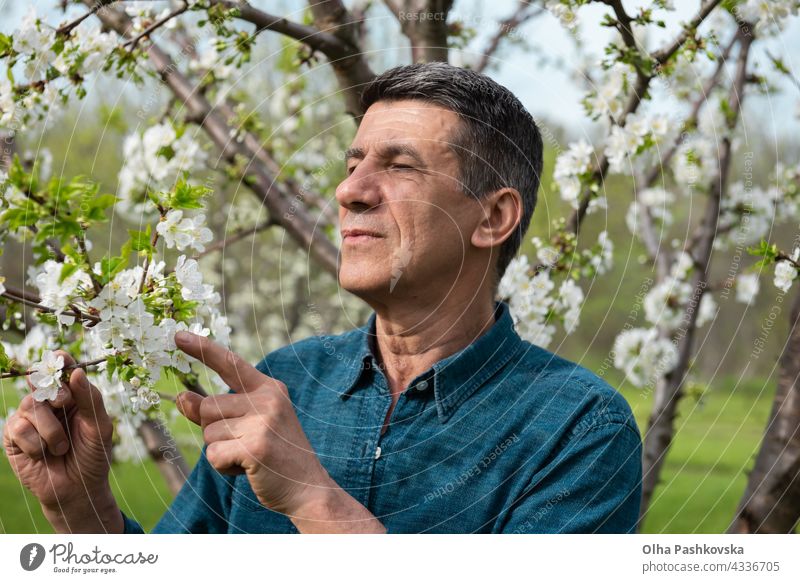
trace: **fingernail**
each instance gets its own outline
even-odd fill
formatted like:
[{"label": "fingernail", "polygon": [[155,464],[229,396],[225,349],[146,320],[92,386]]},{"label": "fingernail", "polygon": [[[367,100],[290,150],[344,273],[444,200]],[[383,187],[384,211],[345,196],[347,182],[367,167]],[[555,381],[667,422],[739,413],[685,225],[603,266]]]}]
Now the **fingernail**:
[{"label": "fingernail", "polygon": [[58,443],[55,447],[55,454],[59,456],[63,455],[68,451],[69,447],[69,446],[68,442],[64,441]]},{"label": "fingernail", "polygon": [[175,340],[185,344],[191,343],[193,340],[193,335],[185,331],[178,331],[175,335]]}]

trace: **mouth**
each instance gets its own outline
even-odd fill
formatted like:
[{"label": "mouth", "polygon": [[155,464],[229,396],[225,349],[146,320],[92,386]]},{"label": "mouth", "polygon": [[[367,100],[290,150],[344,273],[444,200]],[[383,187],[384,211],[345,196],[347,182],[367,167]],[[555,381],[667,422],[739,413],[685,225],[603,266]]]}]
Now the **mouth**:
[{"label": "mouth", "polygon": [[354,244],[359,244],[372,242],[378,239],[382,238],[382,236],[374,232],[357,229],[350,229],[342,231],[343,243]]}]

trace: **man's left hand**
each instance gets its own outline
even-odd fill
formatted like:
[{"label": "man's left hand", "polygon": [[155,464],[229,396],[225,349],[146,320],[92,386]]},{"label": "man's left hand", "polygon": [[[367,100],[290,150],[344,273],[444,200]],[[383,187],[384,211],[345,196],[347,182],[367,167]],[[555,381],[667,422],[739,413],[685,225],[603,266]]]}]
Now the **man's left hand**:
[{"label": "man's left hand", "polygon": [[176,346],[187,354],[201,361],[220,375],[223,380],[235,393],[204,397],[188,391],[179,394],[176,403],[181,414],[203,428],[207,459],[212,466],[222,473],[245,473],[255,494],[264,506],[292,517],[325,497],[327,491],[338,488],[320,462],[305,434],[292,405],[287,388],[283,383],[262,373],[241,357],[207,338],[187,332],[180,332],[175,335]]}]

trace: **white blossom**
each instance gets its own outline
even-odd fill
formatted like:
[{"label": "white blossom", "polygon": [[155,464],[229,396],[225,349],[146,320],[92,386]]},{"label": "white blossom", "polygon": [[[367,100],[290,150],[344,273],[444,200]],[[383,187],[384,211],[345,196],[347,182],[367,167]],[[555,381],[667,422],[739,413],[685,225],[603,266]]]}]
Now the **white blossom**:
[{"label": "white blossom", "polygon": [[205,244],[211,241],[213,237],[211,230],[205,226],[205,214],[200,214],[190,218],[183,218],[183,210],[170,210],[162,221],[158,223],[156,230],[164,239],[168,248],[177,248],[180,252],[190,246],[200,252],[205,251]]},{"label": "white blossom", "polygon": [[658,335],[657,329],[653,328],[646,329],[636,328],[624,331],[617,336],[613,349],[615,367],[621,370],[625,373],[627,380],[637,387],[644,387],[654,382],[659,378],[674,369],[678,361],[678,351],[672,342]]},{"label": "white blossom", "polygon": [[563,311],[564,327],[565,331],[569,334],[573,332],[578,327],[581,308],[584,298],[584,294],[581,288],[571,279],[565,279],[559,289],[557,307]]},{"label": "white blossom", "polygon": [[592,255],[590,261],[591,265],[595,268],[597,274],[603,275],[613,267],[613,243],[609,237],[606,230],[599,232],[597,244],[599,252]]},{"label": "white blossom", "polygon": [[197,261],[193,259],[187,259],[185,255],[181,255],[176,262],[175,273],[177,280],[182,285],[181,293],[183,298],[187,300],[195,300],[202,301],[209,300],[214,294],[213,286],[203,283],[203,279]]},{"label": "white blossom", "polygon": [[548,0],[545,4],[545,9],[550,12],[553,16],[559,20],[562,26],[572,31],[576,30],[578,26],[577,14],[573,7],[558,0]]},{"label": "white blossom", "polygon": [[88,302],[89,306],[99,311],[99,316],[101,320],[108,320],[112,318],[123,318],[126,314],[126,310],[131,301],[126,289],[122,288],[117,279],[107,284],[95,298]]},{"label": "white blossom", "polygon": [[206,159],[206,154],[187,130],[179,138],[174,127],[168,122],[150,127],[141,134],[137,132],[127,136],[123,143],[124,164],[119,174],[119,196],[124,200],[120,210],[133,216],[145,212],[150,212],[153,206],[138,199],[147,187],[155,191],[167,190],[182,172],[194,173],[203,169]]},{"label": "white blossom", "polygon": [[33,371],[30,375],[30,382],[37,389],[32,393],[34,400],[41,402],[48,400],[52,401],[56,399],[61,383],[61,377],[64,364],[64,357],[56,354],[52,351],[45,351],[40,361],[33,364],[32,367]]},{"label": "white blossom", "polygon": [[81,289],[92,289],[91,277],[81,269],[76,270],[61,282],[59,281],[64,264],[51,259],[40,266],[28,271],[33,276],[28,279],[39,289],[40,305],[53,309],[56,314],[60,314],[65,310]]},{"label": "white blossom", "polygon": [[158,393],[147,387],[139,387],[137,390],[135,395],[130,398],[133,412],[140,411],[144,411],[158,406],[160,402],[160,397]]},{"label": "white blossom", "polygon": [[616,62],[608,69],[600,80],[598,89],[587,98],[586,103],[590,113],[603,116],[608,115],[615,118],[622,113],[625,99],[634,77],[633,69],[627,64]]},{"label": "white blossom", "polygon": [[41,22],[37,15],[34,7],[30,7],[20,24],[20,28],[12,34],[14,51],[27,55],[33,55],[50,48],[55,40],[55,31]]},{"label": "white blossom", "polygon": [[671,277],[653,287],[644,298],[643,303],[646,319],[653,324],[659,326],[665,330],[670,331],[678,328],[683,321],[685,309],[691,297],[692,291],[692,286],[684,281]]},{"label": "white blossom", "polygon": [[736,279],[736,300],[745,304],[752,305],[756,298],[760,288],[760,281],[757,274],[741,274]]},{"label": "white blossom", "polygon": [[[776,262],[774,278],[774,285],[784,292],[788,292],[794,280],[798,274],[797,269],[791,262],[784,260]],[[792,257],[796,262],[799,248],[796,248]]]},{"label": "white blossom", "polygon": [[16,104],[14,100],[13,88],[9,80],[3,77],[4,78],[0,78],[0,126],[9,126],[14,118],[16,108]]},{"label": "white blossom", "polygon": [[783,28],[786,19],[791,15],[797,15],[798,11],[798,4],[797,0],[745,0],[744,2],[736,6],[736,11],[739,17],[748,22],[756,24],[757,29],[777,32]]},{"label": "white blossom", "polygon": [[211,320],[211,332],[217,342],[224,346],[229,347],[230,345],[230,337],[231,329],[228,323],[228,317],[217,314],[213,314]]},{"label": "white blossom", "polygon": [[686,280],[694,266],[694,260],[690,254],[685,251],[681,251],[678,255],[670,270],[671,277],[681,280]]},{"label": "white blossom", "polygon": [[714,320],[718,310],[718,306],[711,293],[707,292],[703,294],[703,295],[700,301],[696,322],[696,327],[702,327],[707,323]]},{"label": "white blossom", "polygon": [[554,179],[559,189],[562,199],[570,203],[573,207],[577,208],[581,185],[580,176],[590,171],[593,152],[592,146],[583,140],[580,140],[571,144],[569,149],[557,158],[554,173]]}]

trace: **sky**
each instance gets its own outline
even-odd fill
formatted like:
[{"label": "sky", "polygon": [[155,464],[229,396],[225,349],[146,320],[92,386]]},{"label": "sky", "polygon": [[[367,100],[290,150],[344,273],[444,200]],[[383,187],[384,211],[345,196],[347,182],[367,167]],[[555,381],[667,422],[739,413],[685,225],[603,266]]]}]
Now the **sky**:
[{"label": "sky", "polygon": [[[565,30],[551,14],[544,14],[513,32],[516,36],[538,48],[533,54],[508,46],[500,53],[498,66],[490,71],[491,76],[514,92],[535,116],[558,124],[573,134],[589,133],[591,129],[580,104],[583,93],[573,78],[578,72],[578,59],[573,43]],[[747,107],[747,115],[763,117],[762,127],[780,137],[791,138],[800,130],[800,90],[781,79],[782,93],[768,97],[753,97]],[[496,29],[496,23],[513,11],[517,0],[457,0],[450,18],[459,20],[475,29],[478,35],[473,47],[484,47],[482,41]],[[800,77],[800,17],[795,17],[779,37],[760,42],[755,57],[764,62],[764,50],[783,55],[786,64]],[[580,10],[581,25],[578,34],[586,51],[600,56],[611,32],[598,24],[609,8],[602,5],[590,5]],[[54,0],[36,0],[24,3],[0,0],[0,31],[12,32],[30,5],[35,5],[39,14],[51,13],[53,23],[61,19],[61,12],[53,9]],[[253,0],[252,5],[295,19],[299,18],[298,10],[306,4],[300,0]],[[676,12],[665,15],[669,28],[691,17],[697,10],[700,0],[675,0]],[[400,47],[381,47],[370,58],[382,63],[407,58],[407,49]],[[392,16],[380,6],[372,13],[381,26],[398,27]],[[628,13],[633,13],[637,6],[649,4],[641,0],[624,0]],[[653,41],[658,42],[671,34],[653,35]],[[474,54],[463,58],[475,58]]]}]

